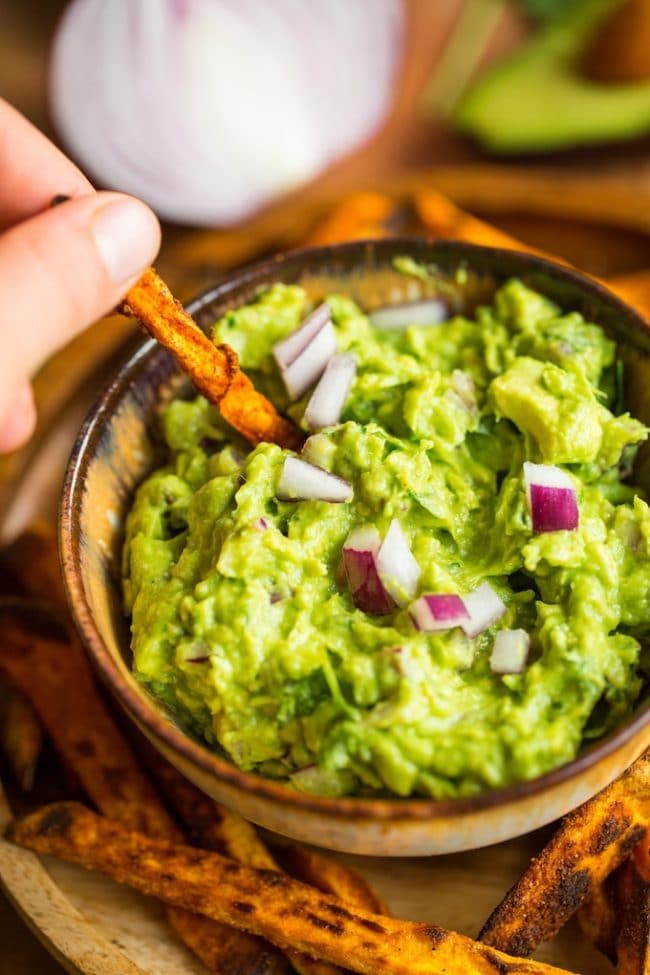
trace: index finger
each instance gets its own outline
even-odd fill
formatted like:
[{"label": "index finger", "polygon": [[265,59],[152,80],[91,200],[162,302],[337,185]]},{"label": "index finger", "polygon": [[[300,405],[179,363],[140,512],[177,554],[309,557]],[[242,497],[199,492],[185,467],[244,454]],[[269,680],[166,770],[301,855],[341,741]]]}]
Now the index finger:
[{"label": "index finger", "polygon": [[12,226],[41,212],[49,206],[54,196],[61,194],[72,197],[88,194],[94,192],[92,185],[78,168],[34,126],[12,106],[0,98],[0,231]]}]

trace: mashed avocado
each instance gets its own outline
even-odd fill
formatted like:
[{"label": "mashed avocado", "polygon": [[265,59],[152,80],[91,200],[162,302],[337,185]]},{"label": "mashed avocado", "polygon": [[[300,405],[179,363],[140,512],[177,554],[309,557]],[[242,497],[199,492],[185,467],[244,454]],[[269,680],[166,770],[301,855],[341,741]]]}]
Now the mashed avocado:
[{"label": "mashed avocado", "polygon": [[[311,437],[305,458],[351,482],[355,493],[349,503],[277,500],[276,491],[286,452],[268,443],[249,451],[202,398],[172,401],[160,418],[169,461],[141,484],[126,523],[123,594],[132,622],[135,673],[186,727],[240,766],[320,794],[385,794],[457,797],[532,778],[572,759],[586,739],[598,737],[624,719],[642,691],[641,641],[650,620],[650,509],[640,495],[621,479],[647,429],[627,414],[617,415],[621,377],[612,341],[577,313],[565,313],[514,279],[470,320],[459,316],[437,326],[378,332],[353,302],[338,295],[328,297],[339,350],[355,354],[359,368],[339,424]],[[487,579],[508,606],[505,617],[472,640],[459,628],[428,634],[416,630],[406,608],[378,617],[356,609],[341,570],[341,547],[354,526],[374,524],[382,535],[397,518],[422,571],[418,593],[468,593]],[[274,344],[296,328],[310,308],[302,288],[276,284],[250,305],[229,313],[214,326],[214,340],[230,342],[251,375],[282,409],[289,407],[271,352]],[[523,461],[562,466],[576,487],[580,515],[578,530],[533,534],[522,472]],[[523,673],[498,676],[489,665],[496,630],[522,628],[531,635],[531,653]],[[299,421],[307,397],[288,409]]]}]

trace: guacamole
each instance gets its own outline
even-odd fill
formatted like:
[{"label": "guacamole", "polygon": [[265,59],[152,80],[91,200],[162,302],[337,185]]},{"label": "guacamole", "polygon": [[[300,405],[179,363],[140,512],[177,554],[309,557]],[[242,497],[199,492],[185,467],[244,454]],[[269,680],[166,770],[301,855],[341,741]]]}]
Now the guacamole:
[{"label": "guacamole", "polygon": [[[125,606],[132,619],[134,672],[186,728],[243,769],[290,782],[299,789],[325,795],[465,796],[535,777],[573,759],[585,741],[602,735],[628,716],[644,685],[642,642],[650,620],[650,510],[642,495],[625,481],[636,447],[648,434],[641,423],[621,410],[621,371],[614,343],[576,312],[565,314],[544,297],[512,279],[470,318],[458,315],[438,325],[379,331],[349,298],[327,296],[339,352],[354,354],[358,368],[339,423],[309,437],[302,458],[350,482],[349,501],[279,500],[278,487],[287,453],[271,443],[249,449],[202,398],[172,401],[160,416],[167,461],[140,485],[127,520],[123,560]],[[468,594],[487,581],[507,607],[500,620],[472,638],[459,626],[433,633],[418,629],[406,605],[376,615],[357,607],[341,567],[344,541],[357,526],[374,526],[382,539],[396,519],[421,571],[416,594]],[[230,343],[259,387],[299,422],[310,394],[290,405],[271,351],[276,343],[297,328],[311,307],[301,287],[275,284],[250,305],[228,313],[214,327],[214,340]],[[533,531],[522,470],[525,462],[559,466],[574,487],[580,519],[576,530]],[[530,634],[529,658],[520,673],[497,674],[490,663],[496,634],[503,629]]]}]

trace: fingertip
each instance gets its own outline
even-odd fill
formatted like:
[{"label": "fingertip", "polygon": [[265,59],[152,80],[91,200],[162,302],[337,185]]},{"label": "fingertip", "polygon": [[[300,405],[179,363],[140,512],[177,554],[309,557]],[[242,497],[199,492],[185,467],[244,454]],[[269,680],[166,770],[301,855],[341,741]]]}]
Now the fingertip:
[{"label": "fingertip", "polygon": [[125,195],[111,194],[106,202],[102,204],[102,194],[98,194],[98,207],[92,220],[92,232],[100,258],[109,277],[115,286],[124,286],[135,277],[140,275],[152,262],[160,247],[161,233],[159,221],[151,209],[139,199]]},{"label": "fingertip", "polygon": [[21,447],[32,437],[36,424],[37,416],[33,393],[31,385],[26,382],[18,391],[11,402],[6,413],[0,424],[0,453],[5,454],[13,451]]}]

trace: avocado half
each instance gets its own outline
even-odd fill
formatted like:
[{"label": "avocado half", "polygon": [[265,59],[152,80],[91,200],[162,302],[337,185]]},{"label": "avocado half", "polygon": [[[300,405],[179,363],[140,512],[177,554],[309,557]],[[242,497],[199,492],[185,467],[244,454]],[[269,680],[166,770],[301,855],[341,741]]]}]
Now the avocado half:
[{"label": "avocado half", "polygon": [[580,61],[593,32],[617,5],[610,0],[586,0],[566,16],[543,29],[521,47],[515,55],[501,62],[473,83],[462,97],[451,118],[458,129],[474,137],[486,148],[501,155],[569,148],[581,145],[628,140],[650,132],[650,80],[626,84],[604,84],[581,75]]}]

